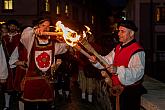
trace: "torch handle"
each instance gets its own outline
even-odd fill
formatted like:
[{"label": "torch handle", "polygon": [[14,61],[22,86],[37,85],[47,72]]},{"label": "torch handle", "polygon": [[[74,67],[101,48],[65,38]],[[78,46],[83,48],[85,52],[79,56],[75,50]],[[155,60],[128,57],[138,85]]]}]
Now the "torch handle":
[{"label": "torch handle", "polygon": [[80,42],[88,51],[95,55],[103,66],[106,67],[109,65],[96,51],[95,50],[87,41],[86,39],[82,39]]},{"label": "torch handle", "polygon": [[43,32],[38,35],[44,35],[57,36],[62,36],[63,34],[63,32]]},{"label": "torch handle", "polygon": [[76,46],[74,46],[75,49],[79,51],[88,58],[90,59],[91,57],[91,55],[89,54],[84,50],[80,47]]}]

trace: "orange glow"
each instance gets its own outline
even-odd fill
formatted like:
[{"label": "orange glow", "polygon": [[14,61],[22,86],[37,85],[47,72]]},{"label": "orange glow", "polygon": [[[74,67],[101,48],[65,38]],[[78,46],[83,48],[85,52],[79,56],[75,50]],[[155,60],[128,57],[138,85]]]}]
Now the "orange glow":
[{"label": "orange glow", "polygon": [[76,46],[80,39],[85,38],[86,37],[86,33],[93,34],[90,32],[90,28],[88,26],[84,26],[86,27],[86,31],[83,31],[83,32],[82,36],[77,34],[78,33],[73,30],[69,28],[64,26],[61,21],[57,21],[56,26],[56,31],[62,31],[63,33],[63,37],[66,43],[71,46],[74,47],[72,46]]},{"label": "orange glow", "polygon": [[56,30],[59,30],[57,31],[62,30],[63,34],[63,37],[66,43],[71,46],[73,47],[73,46],[77,45],[78,42],[81,36],[77,34],[78,33],[73,30],[69,29],[69,28],[64,26],[61,21],[58,21],[56,24]]}]

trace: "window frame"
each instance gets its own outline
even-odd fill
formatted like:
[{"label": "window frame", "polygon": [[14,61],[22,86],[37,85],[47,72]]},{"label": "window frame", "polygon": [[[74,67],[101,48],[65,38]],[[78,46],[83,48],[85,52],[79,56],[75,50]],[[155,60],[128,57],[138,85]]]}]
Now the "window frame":
[{"label": "window frame", "polygon": [[[14,10],[14,0],[3,0],[2,7],[2,12],[13,12]],[[5,8],[5,2],[7,2],[8,6],[8,8]],[[9,7],[10,4],[11,2],[11,9],[9,8],[10,6]]]},{"label": "window frame", "polygon": [[48,13],[50,12],[50,1],[49,0],[45,0],[45,6],[44,4],[45,8],[44,6],[44,11]]},{"label": "window frame", "polygon": [[[154,20],[156,24],[165,24],[165,10],[165,6],[157,6],[156,8],[155,6],[154,15]],[[163,10],[164,12],[164,13],[162,12]],[[159,8],[159,12],[158,10]],[[158,15],[158,13],[159,13],[159,14]],[[159,17],[160,18],[158,18],[158,17]],[[159,22],[158,20],[159,19]]]}]

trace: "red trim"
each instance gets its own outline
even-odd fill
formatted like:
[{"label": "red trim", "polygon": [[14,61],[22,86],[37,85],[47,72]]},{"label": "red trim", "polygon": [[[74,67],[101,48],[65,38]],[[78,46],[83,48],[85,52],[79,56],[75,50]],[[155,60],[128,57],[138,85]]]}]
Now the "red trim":
[{"label": "red trim", "polygon": [[119,80],[118,75],[112,75],[111,80],[112,78],[112,84],[113,86],[120,85],[121,85],[121,82]]}]

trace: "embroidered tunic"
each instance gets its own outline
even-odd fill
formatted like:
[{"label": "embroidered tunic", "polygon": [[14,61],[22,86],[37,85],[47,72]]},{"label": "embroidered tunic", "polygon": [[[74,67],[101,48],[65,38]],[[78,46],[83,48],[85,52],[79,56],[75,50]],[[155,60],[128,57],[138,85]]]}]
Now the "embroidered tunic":
[{"label": "embroidered tunic", "polygon": [[[50,72],[50,68],[52,64],[52,63],[56,63],[54,61],[55,55],[62,54],[66,52],[67,51],[66,44],[67,43],[58,43],[53,41],[53,39],[49,39],[49,41],[45,43],[40,43],[40,42],[35,35],[33,31],[33,28],[29,27],[23,31],[22,36],[20,41],[25,48],[26,52],[21,51],[21,53],[25,55],[19,55],[20,51],[19,50],[17,47],[15,50],[15,54],[10,62],[10,65],[14,65],[15,62],[18,61],[19,57],[22,56],[26,59],[24,61],[28,60],[27,61],[28,68],[26,70],[26,74],[22,82],[21,83],[21,87],[23,94],[22,98],[26,101],[35,102],[52,101],[54,97],[53,94],[53,89],[50,84],[48,79],[51,73]],[[19,71],[17,71],[17,74],[19,74]]]},{"label": "embroidered tunic", "polygon": [[8,73],[7,84],[7,90],[11,91],[12,90],[14,89],[13,85],[15,74],[15,69],[16,65],[11,65],[9,64],[10,60],[12,57],[15,49],[19,44],[21,36],[21,34],[19,33],[10,34],[8,33],[7,35],[3,36],[3,38],[2,42],[6,58],[7,62],[8,70],[9,75]]},{"label": "embroidered tunic", "polygon": [[52,89],[50,82],[49,84],[49,79],[51,76],[51,71],[50,66],[51,66],[54,59],[54,43],[51,41],[50,40],[48,44],[39,44],[39,43],[36,38],[32,49],[31,52],[29,64],[29,67],[24,80],[23,83],[23,99],[29,101],[52,101],[54,96],[53,95],[53,87]]}]

